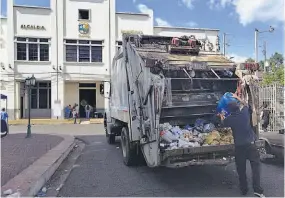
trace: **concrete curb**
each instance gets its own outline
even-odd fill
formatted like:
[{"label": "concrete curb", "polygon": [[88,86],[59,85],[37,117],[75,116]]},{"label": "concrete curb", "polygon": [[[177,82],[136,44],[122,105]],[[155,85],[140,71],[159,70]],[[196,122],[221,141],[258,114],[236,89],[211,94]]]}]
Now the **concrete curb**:
[{"label": "concrete curb", "polygon": [[38,192],[54,173],[73,148],[75,145],[75,140],[73,136],[60,136],[65,139],[58,145],[49,151],[24,170],[19,174],[6,183],[2,188],[2,193],[10,188],[14,193],[18,192],[22,197],[30,197],[36,195]]},{"label": "concrete curb", "polygon": [[[31,124],[34,125],[59,125],[68,124],[72,124],[75,122],[71,119],[67,120],[60,119],[62,120],[50,119],[31,119]],[[10,126],[13,125],[27,125],[28,121],[29,120],[23,119],[21,120],[9,120],[8,122]],[[94,119],[90,119],[90,124],[102,124],[104,120],[100,118],[96,118]],[[80,120],[79,118],[78,121]]]}]

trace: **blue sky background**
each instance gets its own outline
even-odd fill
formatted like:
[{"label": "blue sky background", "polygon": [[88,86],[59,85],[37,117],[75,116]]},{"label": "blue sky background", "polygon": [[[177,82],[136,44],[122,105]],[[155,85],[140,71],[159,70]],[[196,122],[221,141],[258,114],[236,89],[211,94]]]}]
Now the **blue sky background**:
[{"label": "blue sky background", "polygon": [[[227,49],[228,56],[234,56],[237,61],[250,57],[254,58],[254,29],[257,28],[260,30],[268,30],[271,24],[276,30],[272,33],[268,33],[260,34],[259,42],[261,46],[264,40],[267,42],[267,51],[268,57],[275,52],[278,52],[284,54],[284,1],[282,0],[116,0],[116,10],[122,12],[146,12],[151,8],[154,12],[155,24],[159,25],[207,28],[215,28],[220,29],[221,37],[224,32],[229,33],[227,42],[230,45]],[[14,0],[14,3],[18,5],[25,5],[44,6],[49,7],[50,3],[49,0]],[[1,14],[5,16],[7,0],[1,0]],[[259,60],[263,58],[261,47],[259,50]]]}]

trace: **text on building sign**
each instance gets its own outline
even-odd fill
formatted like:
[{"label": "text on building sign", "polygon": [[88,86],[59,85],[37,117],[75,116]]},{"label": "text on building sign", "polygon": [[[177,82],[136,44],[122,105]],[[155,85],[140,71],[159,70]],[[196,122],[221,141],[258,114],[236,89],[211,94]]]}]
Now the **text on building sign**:
[{"label": "text on building sign", "polygon": [[22,30],[23,29],[38,30],[45,30],[45,27],[44,26],[36,25],[21,25]]}]

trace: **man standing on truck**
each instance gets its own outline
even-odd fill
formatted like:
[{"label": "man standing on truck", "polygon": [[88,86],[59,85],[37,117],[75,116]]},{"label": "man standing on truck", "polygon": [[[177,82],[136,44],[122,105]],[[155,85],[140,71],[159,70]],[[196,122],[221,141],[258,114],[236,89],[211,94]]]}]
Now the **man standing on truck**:
[{"label": "man standing on truck", "polygon": [[263,190],[260,184],[260,156],[255,144],[256,136],[252,128],[250,120],[251,121],[250,110],[246,102],[245,102],[235,94],[233,94],[233,97],[240,101],[243,105],[243,109],[240,109],[240,105],[236,102],[229,103],[228,108],[231,114],[227,117],[221,114],[219,114],[222,121],[222,125],[225,127],[229,127],[232,129],[233,133],[235,148],[235,160],[237,171],[239,176],[239,180],[240,188],[242,195],[246,195],[248,191],[248,188],[246,172],[246,161],[249,160],[251,164],[252,172],[254,195],[260,197],[265,197],[263,194]]}]

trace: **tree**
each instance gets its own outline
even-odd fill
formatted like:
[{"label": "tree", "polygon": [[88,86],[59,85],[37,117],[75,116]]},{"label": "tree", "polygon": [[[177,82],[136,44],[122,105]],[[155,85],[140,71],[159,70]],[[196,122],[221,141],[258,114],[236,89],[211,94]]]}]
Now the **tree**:
[{"label": "tree", "polygon": [[264,74],[262,83],[266,85],[268,85],[276,82],[284,86],[284,57],[280,54],[276,52],[276,53],[271,56],[268,60],[269,64],[269,70]]},{"label": "tree", "polygon": [[284,59],[283,55],[276,52],[270,57],[269,61],[270,65],[274,66],[275,67],[281,67],[279,66],[283,65],[284,61]]},{"label": "tree", "polygon": [[248,58],[244,61],[247,63],[254,63],[255,61],[255,60],[251,58]]}]

